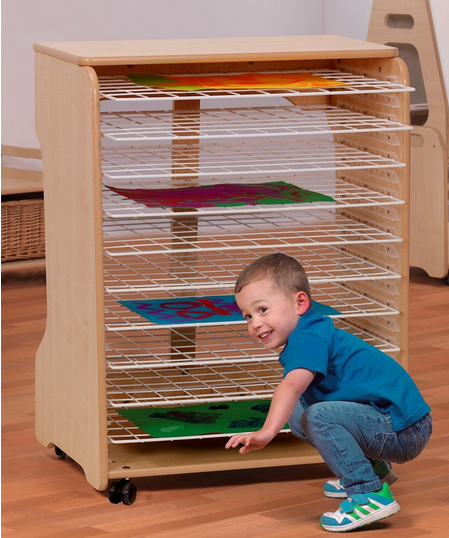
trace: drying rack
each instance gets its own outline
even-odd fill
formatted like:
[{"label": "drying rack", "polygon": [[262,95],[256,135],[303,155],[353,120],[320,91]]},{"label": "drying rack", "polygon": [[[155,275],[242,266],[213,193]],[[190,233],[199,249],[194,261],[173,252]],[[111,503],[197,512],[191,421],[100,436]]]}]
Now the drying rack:
[{"label": "drying rack", "polygon": [[[301,260],[309,276],[314,300],[334,308],[334,322],[407,365],[407,280],[409,105],[410,88],[404,63],[395,58],[396,49],[337,37],[295,38],[145,42],[37,44],[37,129],[43,150],[47,231],[52,240],[47,254],[48,325],[36,359],[37,437],[44,446],[55,446],[58,455],[68,455],[81,465],[89,482],[99,491],[109,488],[109,500],[131,504],[136,496],[131,477],[321,462],[316,450],[284,431],[263,451],[243,457],[223,449],[223,433],[155,439],[119,414],[121,410],[270,398],[281,376],[277,353],[258,347],[250,338],[243,319],[225,323],[155,323],[129,310],[121,301],[230,295],[240,270],[261,255],[282,251]],[[261,203],[223,207],[152,207],[117,194],[112,189],[162,189],[227,184],[256,184],[278,180],[328,196],[328,201],[266,205]],[[137,85],[126,75],[240,73],[249,71],[267,73],[305,72],[344,83],[335,87],[179,91]]]}]

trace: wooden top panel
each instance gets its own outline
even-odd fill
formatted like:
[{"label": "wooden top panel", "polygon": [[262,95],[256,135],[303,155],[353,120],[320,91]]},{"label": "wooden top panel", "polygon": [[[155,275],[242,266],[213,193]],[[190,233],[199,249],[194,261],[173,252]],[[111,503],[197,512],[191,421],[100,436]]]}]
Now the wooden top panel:
[{"label": "wooden top panel", "polygon": [[202,39],[153,40],[78,42],[58,42],[36,43],[33,50],[82,66],[90,66],[140,64],[164,64],[227,61],[308,60],[358,58],[382,58],[395,57],[398,52],[396,48],[338,36],[316,35],[312,36]]}]

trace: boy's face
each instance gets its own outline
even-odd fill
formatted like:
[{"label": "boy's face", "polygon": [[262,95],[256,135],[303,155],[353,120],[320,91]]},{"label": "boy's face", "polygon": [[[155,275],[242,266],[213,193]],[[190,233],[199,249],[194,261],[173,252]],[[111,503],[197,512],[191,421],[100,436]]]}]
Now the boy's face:
[{"label": "boy's face", "polygon": [[284,346],[287,342],[289,336],[296,327],[300,317],[309,308],[309,299],[303,291],[287,296],[274,289],[270,281],[265,278],[247,285],[236,296],[236,301],[248,324],[248,330],[251,337],[269,349],[274,349]]}]

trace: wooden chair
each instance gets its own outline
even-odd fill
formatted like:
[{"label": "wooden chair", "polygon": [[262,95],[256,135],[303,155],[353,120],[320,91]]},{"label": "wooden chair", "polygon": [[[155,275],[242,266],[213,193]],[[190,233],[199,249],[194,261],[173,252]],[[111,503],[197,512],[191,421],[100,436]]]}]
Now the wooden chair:
[{"label": "wooden chair", "polygon": [[416,124],[411,139],[410,194],[410,265],[422,268],[432,277],[444,277],[448,284],[449,255],[447,161],[449,145],[448,97],[446,92],[429,0],[373,0],[373,5],[368,34],[368,41],[396,46],[400,50],[415,50],[420,64],[420,73],[416,73],[416,66],[409,65],[412,85],[422,80],[426,98],[425,106],[412,107],[412,124]]}]

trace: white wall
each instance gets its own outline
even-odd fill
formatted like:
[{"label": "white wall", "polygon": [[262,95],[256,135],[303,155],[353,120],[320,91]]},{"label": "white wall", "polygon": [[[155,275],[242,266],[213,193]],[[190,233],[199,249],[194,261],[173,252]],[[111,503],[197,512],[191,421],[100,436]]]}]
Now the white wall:
[{"label": "white wall", "polygon": [[366,40],[371,12],[373,0],[324,0],[324,33],[330,35],[340,35],[357,39]]},{"label": "white wall", "polygon": [[324,30],[323,0],[63,0],[2,0],[2,143],[28,147],[39,147],[34,126],[34,59],[33,42],[44,41],[122,40],[141,39],[294,35],[323,34]]},{"label": "white wall", "polygon": [[[328,34],[342,35],[359,39],[366,39],[373,0],[125,0],[16,0],[2,0],[2,143],[30,147],[39,147],[34,126],[34,58],[33,43],[39,41],[110,40],[287,35]],[[445,24],[448,14],[449,4],[448,0],[431,0],[436,30],[440,44],[440,54],[446,77],[446,86],[449,87],[449,39]]]},{"label": "white wall", "polygon": [[449,4],[448,0],[430,0],[430,4],[432,13],[432,17],[438,44],[440,62],[442,69],[445,82],[446,94],[447,96],[449,93],[449,34],[447,30],[447,25],[449,18]]}]

